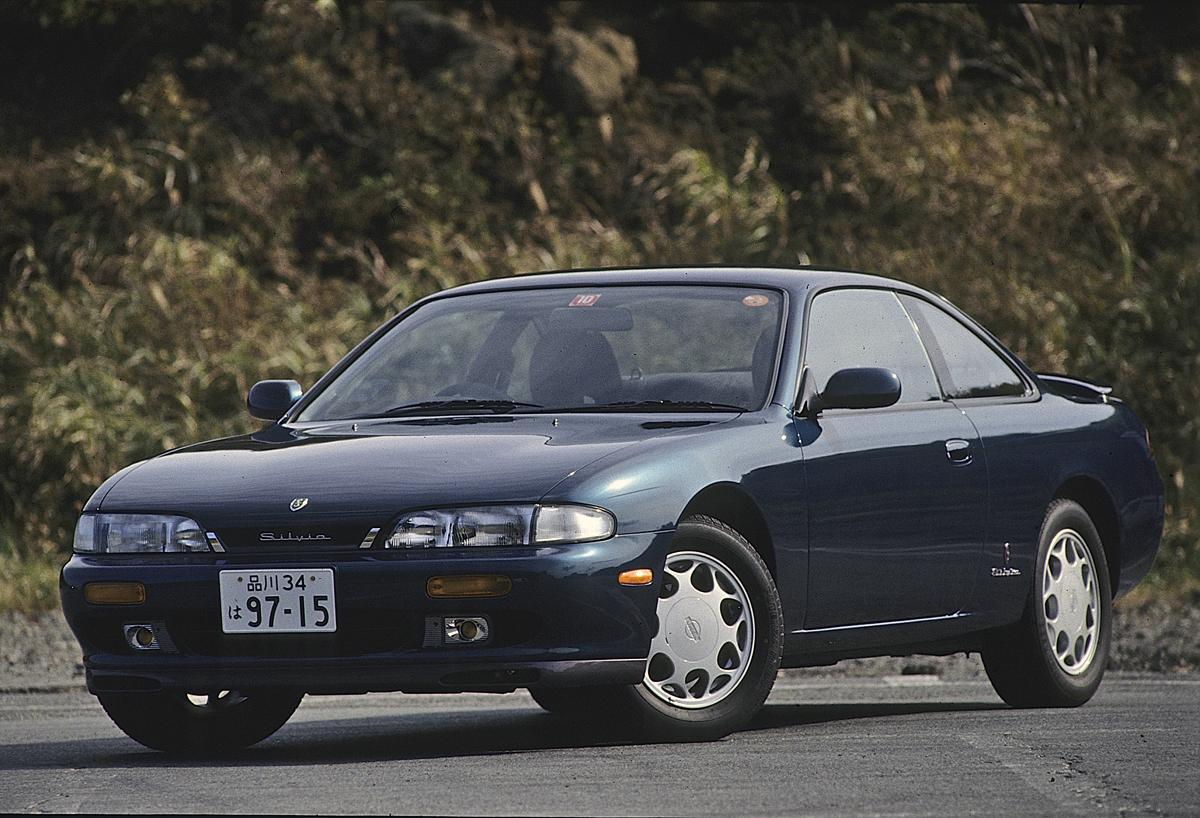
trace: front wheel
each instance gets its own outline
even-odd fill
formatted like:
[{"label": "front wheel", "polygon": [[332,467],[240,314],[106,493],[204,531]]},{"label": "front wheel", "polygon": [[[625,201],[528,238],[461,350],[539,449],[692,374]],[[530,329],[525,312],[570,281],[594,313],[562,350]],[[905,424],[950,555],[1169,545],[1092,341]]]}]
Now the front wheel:
[{"label": "front wheel", "polygon": [[133,694],[98,694],[100,703],[115,724],[130,737],[149,748],[172,753],[209,755],[232,751],[257,743],[276,732],[294,713],[303,697],[302,693],[285,690],[258,690],[249,692],[229,691],[212,691],[201,694],[167,691]]},{"label": "front wheel", "polygon": [[1015,707],[1064,707],[1081,705],[1090,699],[1099,687],[1108,659],[1111,628],[1111,588],[1105,555],[1097,529],[1084,509],[1075,501],[1060,499],[1050,505],[1043,524],[1025,614],[1019,622],[989,634],[981,651],[985,669],[995,689],[1004,701]]},{"label": "front wheel", "polygon": [[714,740],[744,726],[760,709],[772,687],[781,661],[783,640],[782,610],[776,587],[758,552],[739,533],[713,517],[693,516],[681,523],[674,537],[660,586],[655,631],[642,684],[634,686],[531,691],[536,701],[550,712],[620,721],[652,739],[682,741]]}]

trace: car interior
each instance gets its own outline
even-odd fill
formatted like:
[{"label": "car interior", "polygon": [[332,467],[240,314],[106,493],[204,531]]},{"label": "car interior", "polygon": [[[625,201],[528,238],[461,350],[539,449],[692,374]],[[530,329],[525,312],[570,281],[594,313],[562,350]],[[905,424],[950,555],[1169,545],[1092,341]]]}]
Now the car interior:
[{"label": "car interior", "polygon": [[[622,373],[612,344],[604,331],[587,325],[577,326],[554,322],[535,343],[528,364],[529,401],[545,406],[570,406],[631,401],[707,401],[755,409],[763,402],[772,377],[777,330],[773,325],[763,329],[756,342],[749,368],[700,372],[663,372],[644,374],[637,368]],[[481,357],[494,359],[495,352],[481,351]],[[471,371],[478,371],[482,362],[478,360]],[[492,381],[497,388],[504,388],[500,383]],[[612,328],[609,332],[625,331]]]}]

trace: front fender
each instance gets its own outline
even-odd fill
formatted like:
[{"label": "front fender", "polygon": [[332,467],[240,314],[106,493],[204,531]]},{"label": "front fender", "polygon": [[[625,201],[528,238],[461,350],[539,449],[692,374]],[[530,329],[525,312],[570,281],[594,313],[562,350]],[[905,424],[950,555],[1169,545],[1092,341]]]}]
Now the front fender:
[{"label": "front fender", "polygon": [[619,535],[673,530],[693,499],[712,486],[734,486],[756,505],[766,525],[773,551],[777,582],[787,618],[801,615],[806,591],[807,547],[807,509],[804,499],[804,477],[802,455],[791,418],[781,407],[771,406],[768,410],[704,429],[659,438],[616,452],[583,468],[555,486],[542,501],[583,503],[608,508],[616,516]]}]

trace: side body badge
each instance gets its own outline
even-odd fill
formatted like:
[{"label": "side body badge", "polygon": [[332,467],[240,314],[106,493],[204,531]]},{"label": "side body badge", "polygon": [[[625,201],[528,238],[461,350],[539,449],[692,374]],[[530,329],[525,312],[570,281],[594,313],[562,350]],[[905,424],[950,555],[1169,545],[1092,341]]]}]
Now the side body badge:
[{"label": "side body badge", "polygon": [[309,502],[309,498],[305,497],[295,498],[290,502],[289,508],[293,513],[300,510],[307,506]]},{"label": "side body badge", "polygon": [[1011,559],[1011,554],[1010,543],[1007,542],[1003,544],[1003,557],[1004,565],[1000,567],[991,567],[990,572],[991,576],[997,578],[1021,576],[1021,570],[1010,565]]}]

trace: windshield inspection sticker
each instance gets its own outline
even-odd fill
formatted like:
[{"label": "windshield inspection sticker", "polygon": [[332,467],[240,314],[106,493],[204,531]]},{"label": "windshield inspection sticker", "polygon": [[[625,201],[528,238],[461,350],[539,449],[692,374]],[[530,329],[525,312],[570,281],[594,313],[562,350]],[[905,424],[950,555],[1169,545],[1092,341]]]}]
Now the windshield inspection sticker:
[{"label": "windshield inspection sticker", "polygon": [[759,294],[752,294],[744,297],[742,300],[743,305],[750,307],[759,307],[767,305],[769,303],[769,299],[767,296]]},{"label": "windshield inspection sticker", "polygon": [[568,307],[590,307],[596,305],[602,294],[578,294],[569,303]]}]

